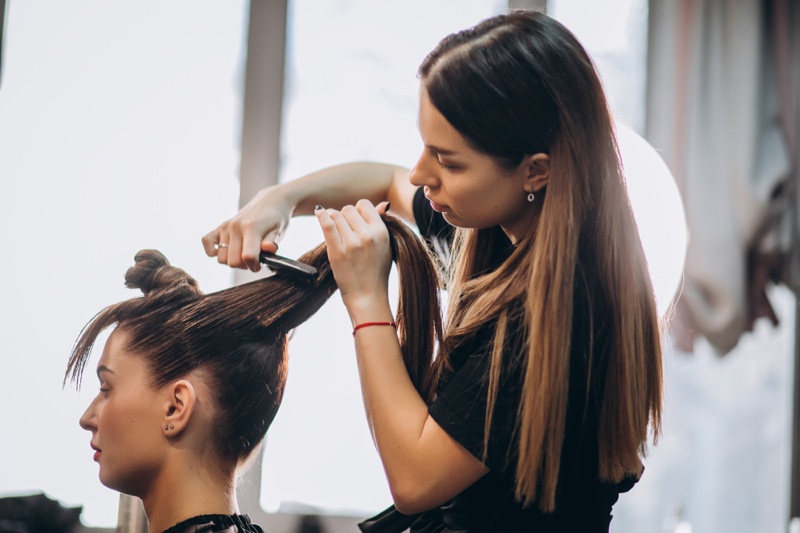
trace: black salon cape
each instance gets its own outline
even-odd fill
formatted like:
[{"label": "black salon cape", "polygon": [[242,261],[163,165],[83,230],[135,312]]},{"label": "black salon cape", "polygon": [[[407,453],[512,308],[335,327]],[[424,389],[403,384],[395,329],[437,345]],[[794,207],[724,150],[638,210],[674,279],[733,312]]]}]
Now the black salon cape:
[{"label": "black salon cape", "polygon": [[[586,397],[586,356],[589,331],[587,292],[597,285],[586,279],[587,273],[576,275],[567,423],[554,513],[544,513],[538,510],[536,503],[526,508],[514,499],[514,472],[516,461],[514,438],[517,407],[520,402],[522,373],[521,364],[507,366],[501,373],[499,391],[494,413],[486,465],[491,471],[452,500],[434,509],[415,515],[404,515],[392,507],[358,525],[366,533],[385,533],[409,530],[415,533],[478,532],[526,532],[591,533],[608,531],[611,518],[611,509],[619,494],[630,489],[637,479],[631,478],[620,484],[601,483],[597,475],[597,424],[601,391],[593,391]],[[437,396],[429,408],[430,415],[446,432],[478,458],[482,458],[488,370],[495,323],[491,321],[471,339],[462,343],[450,354],[453,370],[445,375],[437,388]],[[414,199],[414,215],[418,228],[444,261],[448,261],[449,243],[452,238],[452,229],[440,214],[434,212],[419,189]],[[603,317],[596,313],[594,354],[608,353],[608,338],[602,325]],[[523,349],[522,338],[512,335],[506,348],[509,354]],[[596,372],[602,372],[605,365],[602,357],[598,361]],[[602,375],[594,374],[594,383],[603,383]],[[512,250],[509,242],[509,249],[497,262],[504,260]],[[520,308],[513,314],[518,321],[522,315]]]},{"label": "black salon cape", "polygon": [[259,526],[251,522],[248,515],[230,515],[211,514],[197,516],[183,521],[167,529],[162,533],[264,533],[264,530]]}]

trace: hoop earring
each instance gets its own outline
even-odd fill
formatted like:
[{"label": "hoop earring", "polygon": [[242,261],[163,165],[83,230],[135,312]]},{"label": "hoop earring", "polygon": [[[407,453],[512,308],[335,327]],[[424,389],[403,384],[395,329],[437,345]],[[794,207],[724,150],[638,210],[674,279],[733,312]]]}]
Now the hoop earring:
[{"label": "hoop earring", "polygon": [[534,201],[535,197],[534,193],[532,192],[530,192],[527,196],[527,201],[531,203]]}]

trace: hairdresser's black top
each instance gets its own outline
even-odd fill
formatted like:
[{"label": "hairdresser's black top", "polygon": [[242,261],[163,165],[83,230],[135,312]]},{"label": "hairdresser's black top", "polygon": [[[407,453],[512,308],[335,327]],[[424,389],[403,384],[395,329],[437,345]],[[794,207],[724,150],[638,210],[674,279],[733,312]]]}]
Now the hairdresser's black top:
[{"label": "hairdresser's black top", "polygon": [[[588,399],[585,390],[587,368],[585,362],[590,336],[589,329],[587,287],[592,286],[584,274],[576,276],[567,424],[554,513],[541,513],[535,503],[526,509],[514,497],[514,473],[517,455],[514,442],[517,407],[520,401],[523,375],[521,366],[512,364],[502,370],[485,463],[491,471],[452,500],[437,508],[414,516],[402,515],[392,507],[360,525],[364,532],[402,531],[410,526],[410,532],[564,532],[579,531],[583,533],[607,532],[611,518],[611,509],[619,494],[630,489],[637,480],[633,479],[619,485],[600,482],[597,473],[597,423],[601,391],[592,391]],[[451,353],[452,371],[446,374],[437,388],[437,396],[429,409],[430,414],[443,429],[478,458],[482,459],[488,371],[495,323],[489,322],[476,336],[456,347]],[[415,220],[422,234],[429,240],[441,257],[448,253],[453,231],[441,214],[434,212],[420,190],[414,198]],[[608,336],[596,333],[593,347],[596,355],[608,352]],[[510,352],[523,350],[522,338],[512,335],[506,348]],[[498,259],[498,265],[511,253],[510,242],[508,251]],[[594,359],[598,362],[596,372],[602,372],[602,359]],[[604,320],[596,312],[593,321]],[[604,382],[595,375],[595,384]],[[603,331],[602,325],[594,331]]]},{"label": "hairdresser's black top", "polygon": [[264,533],[264,530],[259,526],[251,522],[249,516],[245,515],[230,515],[210,514],[197,516],[183,521],[167,529],[162,533]]}]

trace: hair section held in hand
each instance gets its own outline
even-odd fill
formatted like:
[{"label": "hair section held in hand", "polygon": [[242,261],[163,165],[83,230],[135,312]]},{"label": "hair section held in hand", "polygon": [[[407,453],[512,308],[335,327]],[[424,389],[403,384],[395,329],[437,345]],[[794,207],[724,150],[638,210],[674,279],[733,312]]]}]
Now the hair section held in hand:
[{"label": "hair section held in hand", "polygon": [[[112,325],[128,334],[127,350],[146,359],[154,387],[162,386],[196,369],[208,370],[218,412],[215,444],[222,457],[238,460],[246,458],[262,440],[280,405],[286,379],[288,334],[316,313],[337,289],[327,256],[325,245],[321,244],[298,259],[318,269],[318,278],[311,283],[279,274],[204,295],[194,279],[181,269],[171,265],[165,256],[157,250],[143,250],[135,255],[135,264],[126,273],[125,286],[143,291],[143,295],[108,306],[94,317],[81,333],[72,351],[64,379],[79,383],[98,334]],[[385,214],[384,219],[389,231],[393,257],[398,269],[400,292],[396,319],[404,360],[415,385],[424,397],[431,399],[436,378],[432,363],[434,351],[441,334],[437,271],[424,243],[401,221]]]}]

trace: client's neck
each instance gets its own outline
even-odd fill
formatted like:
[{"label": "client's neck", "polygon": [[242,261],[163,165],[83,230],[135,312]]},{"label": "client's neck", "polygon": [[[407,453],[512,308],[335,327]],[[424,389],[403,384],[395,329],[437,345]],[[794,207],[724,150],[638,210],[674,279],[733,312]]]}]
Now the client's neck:
[{"label": "client's neck", "polygon": [[142,497],[143,504],[148,520],[150,533],[159,533],[185,520],[199,515],[218,514],[230,515],[239,513],[235,492],[235,468],[226,473],[211,472],[202,466],[202,460],[192,464],[168,466],[148,493]]}]

